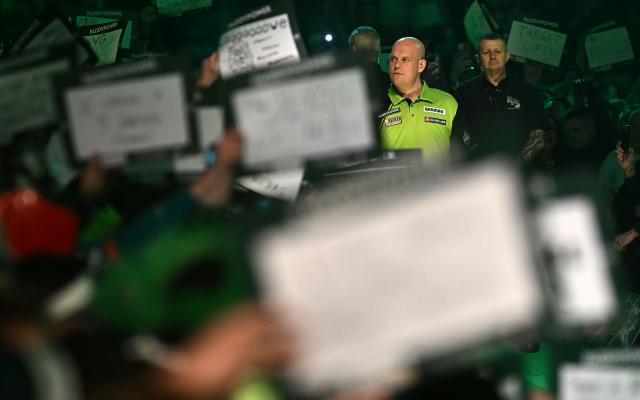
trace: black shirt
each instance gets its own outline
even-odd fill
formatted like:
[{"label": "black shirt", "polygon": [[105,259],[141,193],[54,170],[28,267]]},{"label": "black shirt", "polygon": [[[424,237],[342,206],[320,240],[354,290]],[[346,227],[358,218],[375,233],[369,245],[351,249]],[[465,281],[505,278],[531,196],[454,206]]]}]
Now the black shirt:
[{"label": "black shirt", "polygon": [[451,139],[472,154],[484,154],[495,151],[508,154],[517,155],[523,149],[531,131],[538,129],[544,129],[546,125],[543,106],[538,94],[534,87],[524,82],[507,77],[496,86],[492,84],[482,75],[463,83],[456,91],[454,96],[458,102],[458,110]]}]

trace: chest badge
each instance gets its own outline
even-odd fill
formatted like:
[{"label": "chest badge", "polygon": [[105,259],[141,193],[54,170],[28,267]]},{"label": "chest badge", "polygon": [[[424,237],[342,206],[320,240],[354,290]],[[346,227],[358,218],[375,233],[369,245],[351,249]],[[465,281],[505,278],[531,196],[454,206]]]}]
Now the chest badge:
[{"label": "chest badge", "polygon": [[514,110],[519,110],[521,107],[520,101],[518,99],[511,96],[507,96],[506,99],[507,105],[507,109]]},{"label": "chest badge", "polygon": [[402,117],[400,116],[396,116],[394,117],[389,117],[385,119],[384,126],[387,127],[401,124],[402,122]]}]

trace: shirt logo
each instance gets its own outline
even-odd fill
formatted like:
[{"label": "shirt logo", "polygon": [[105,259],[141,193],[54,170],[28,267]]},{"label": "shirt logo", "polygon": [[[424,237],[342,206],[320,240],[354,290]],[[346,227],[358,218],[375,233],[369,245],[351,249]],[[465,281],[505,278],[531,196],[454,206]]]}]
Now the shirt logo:
[{"label": "shirt logo", "polygon": [[398,107],[397,107],[384,112],[378,115],[378,118],[383,118],[388,115],[400,112],[400,108]]},{"label": "shirt logo", "polygon": [[425,117],[424,119],[426,123],[434,123],[442,125],[446,125],[446,120],[444,119],[428,117]]},{"label": "shirt logo", "polygon": [[512,110],[519,110],[521,107],[520,101],[518,99],[511,96],[507,96],[506,99],[507,105],[508,105],[507,109]]},{"label": "shirt logo", "polygon": [[433,107],[425,106],[424,108],[424,112],[429,113],[434,113],[442,115],[446,115],[446,111],[445,109]]},{"label": "shirt logo", "polygon": [[402,118],[401,116],[397,116],[395,117],[391,117],[386,119],[384,125],[386,127],[392,126],[394,125],[398,125],[402,123]]}]

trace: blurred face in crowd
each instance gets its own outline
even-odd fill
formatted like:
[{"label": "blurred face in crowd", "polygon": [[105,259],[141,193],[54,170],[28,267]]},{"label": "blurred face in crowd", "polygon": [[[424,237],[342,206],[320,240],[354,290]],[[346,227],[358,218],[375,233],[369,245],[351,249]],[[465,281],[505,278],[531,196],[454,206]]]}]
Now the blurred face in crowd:
[{"label": "blurred face in crowd", "polygon": [[563,125],[563,127],[569,147],[576,149],[583,149],[591,145],[595,139],[596,135],[596,130],[594,120],[587,118],[574,117],[566,120]]},{"label": "blurred face in crowd", "polygon": [[487,39],[481,41],[478,47],[478,60],[486,74],[492,74],[501,73],[506,70],[506,65],[510,57],[510,53],[507,53],[505,41],[498,39]]},{"label": "blurred face in crowd", "polygon": [[413,38],[404,38],[397,41],[393,46],[390,57],[389,66],[389,73],[390,79],[398,91],[404,93],[420,84],[420,74],[425,68],[427,64],[425,57],[425,52],[424,47],[421,42]]}]

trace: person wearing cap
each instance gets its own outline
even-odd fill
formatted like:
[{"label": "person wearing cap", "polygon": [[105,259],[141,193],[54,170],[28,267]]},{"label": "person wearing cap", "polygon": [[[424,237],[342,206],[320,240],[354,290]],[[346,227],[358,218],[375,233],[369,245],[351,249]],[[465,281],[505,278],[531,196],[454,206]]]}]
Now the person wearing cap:
[{"label": "person wearing cap", "polygon": [[448,156],[453,122],[458,107],[455,99],[447,93],[430,87],[420,79],[420,74],[427,66],[424,43],[413,37],[405,37],[396,41],[392,48],[389,64],[389,76],[392,83],[387,91],[388,105],[383,113],[379,114],[379,124],[383,150],[421,149],[424,161],[437,161]]}]

